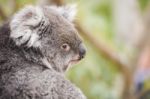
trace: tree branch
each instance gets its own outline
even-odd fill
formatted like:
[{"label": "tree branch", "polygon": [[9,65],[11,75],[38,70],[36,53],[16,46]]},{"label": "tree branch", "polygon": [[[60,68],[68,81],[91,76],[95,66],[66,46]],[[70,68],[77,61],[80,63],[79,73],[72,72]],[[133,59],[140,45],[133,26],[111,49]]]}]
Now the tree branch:
[{"label": "tree branch", "polygon": [[106,58],[112,61],[115,65],[116,66],[120,69],[122,74],[123,74],[125,81],[125,83],[123,92],[123,96],[124,98],[122,99],[131,99],[129,98],[130,96],[130,88],[132,84],[132,75],[129,68],[128,68],[129,66],[124,65],[126,64],[121,63],[121,62],[117,54],[117,53],[112,50],[107,46],[101,42],[100,42],[88,31],[84,30],[80,24],[78,23],[76,23],[77,25],[76,24],[77,28],[76,26],[77,29],[85,39],[87,39],[93,46],[97,48],[100,53]]}]

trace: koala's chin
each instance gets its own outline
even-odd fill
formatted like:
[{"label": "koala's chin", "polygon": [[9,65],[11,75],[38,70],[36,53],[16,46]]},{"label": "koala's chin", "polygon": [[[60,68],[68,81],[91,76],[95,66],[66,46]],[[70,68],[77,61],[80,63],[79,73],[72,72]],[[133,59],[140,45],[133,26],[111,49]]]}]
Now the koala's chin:
[{"label": "koala's chin", "polygon": [[73,57],[68,61],[67,62],[63,67],[63,71],[66,71],[74,65],[78,63],[79,63],[79,62],[81,59],[79,55],[76,55]]}]

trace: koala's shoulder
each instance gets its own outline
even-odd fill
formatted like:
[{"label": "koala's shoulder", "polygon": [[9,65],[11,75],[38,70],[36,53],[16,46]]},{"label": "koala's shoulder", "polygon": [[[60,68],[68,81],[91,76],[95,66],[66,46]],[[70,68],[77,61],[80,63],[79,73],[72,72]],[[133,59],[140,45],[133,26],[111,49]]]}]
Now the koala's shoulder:
[{"label": "koala's shoulder", "polygon": [[[49,71],[45,71],[45,75],[44,73],[45,76],[47,73],[47,78],[42,80],[45,81],[43,80],[48,81],[49,81],[49,85],[47,85],[47,87],[51,87],[50,90],[51,91],[53,91],[57,93],[56,95],[62,95],[61,96],[61,98],[64,99],[86,99],[86,98],[83,94],[79,88],[78,88],[68,80],[67,79],[64,75],[56,72]],[[53,92],[52,95],[54,95]],[[54,96],[56,97],[58,96]],[[49,79],[51,80],[48,80]]]}]

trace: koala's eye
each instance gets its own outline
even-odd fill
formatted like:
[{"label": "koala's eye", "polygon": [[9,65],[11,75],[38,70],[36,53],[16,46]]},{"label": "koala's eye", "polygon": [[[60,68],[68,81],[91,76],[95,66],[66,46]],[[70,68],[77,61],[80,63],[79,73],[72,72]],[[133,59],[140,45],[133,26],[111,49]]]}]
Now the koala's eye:
[{"label": "koala's eye", "polygon": [[61,46],[61,50],[62,49],[65,51],[69,51],[70,50],[70,46],[66,43],[65,43]]}]

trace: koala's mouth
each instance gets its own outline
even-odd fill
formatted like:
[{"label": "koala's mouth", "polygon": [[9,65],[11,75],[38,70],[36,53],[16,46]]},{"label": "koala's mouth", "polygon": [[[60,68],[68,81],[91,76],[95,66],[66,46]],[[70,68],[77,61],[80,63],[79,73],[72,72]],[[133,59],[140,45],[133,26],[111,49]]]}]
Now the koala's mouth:
[{"label": "koala's mouth", "polygon": [[79,55],[75,55],[68,63],[68,67],[69,66],[76,64],[82,59]]},{"label": "koala's mouth", "polygon": [[79,59],[75,59],[77,60],[73,60],[69,61],[69,64],[67,65],[72,65],[76,64],[81,60]]},{"label": "koala's mouth", "polygon": [[70,60],[64,68],[65,71],[68,67],[71,67],[76,64],[80,62],[79,61],[82,59],[78,58],[73,58],[75,59]]}]

